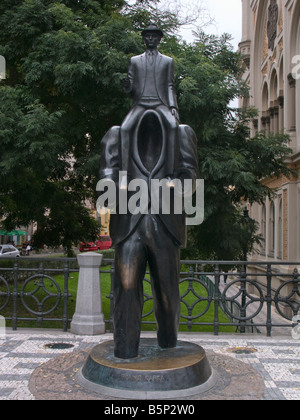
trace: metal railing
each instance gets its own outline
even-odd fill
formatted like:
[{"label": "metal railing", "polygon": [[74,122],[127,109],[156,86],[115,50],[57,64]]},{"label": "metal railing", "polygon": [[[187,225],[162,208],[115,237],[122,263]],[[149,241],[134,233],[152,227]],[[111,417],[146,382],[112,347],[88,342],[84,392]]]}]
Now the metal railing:
[{"label": "metal railing", "polygon": [[[6,321],[10,321],[13,329],[16,330],[19,322],[36,321],[39,327],[44,321],[53,322],[61,322],[63,326],[63,330],[67,331],[70,320],[68,313],[69,299],[73,297],[69,292],[69,279],[71,273],[79,271],[78,265],[75,269],[70,267],[76,265],[76,259],[68,258],[60,259],[62,258],[15,258],[13,259],[1,259],[0,266],[0,315],[8,312],[11,314],[5,316]],[[60,305],[63,305],[62,317],[54,317],[55,313]],[[61,287],[55,278],[58,274],[63,276],[63,287]],[[3,267],[3,260],[9,266]],[[24,316],[25,312],[29,316]]]},{"label": "metal railing", "polygon": [[[282,262],[244,262],[204,261],[182,261],[182,269],[180,279],[181,301],[181,315],[180,324],[186,326],[189,332],[195,327],[211,326],[216,336],[223,327],[236,327],[242,332],[247,332],[251,329],[265,327],[269,337],[274,327],[295,327],[295,318],[300,314],[300,276],[298,270],[300,263]],[[45,322],[62,322],[63,331],[67,331],[73,314],[70,314],[70,299],[75,299],[70,292],[70,276],[79,270],[76,258],[18,258],[10,261],[10,266],[3,267],[2,258],[0,262],[0,315],[5,314],[5,319],[11,322],[13,330],[17,329],[20,322],[36,321],[39,327]],[[143,324],[154,324],[152,298],[150,280],[146,274],[144,289],[145,309],[142,320]],[[114,279],[114,267],[113,260],[104,260],[100,272],[110,275],[112,286]],[[110,299],[110,313],[106,317],[106,322],[112,332],[113,326],[113,286],[110,294],[104,297]],[[274,308],[280,316],[280,322],[274,319]],[[224,271],[228,277],[226,285],[223,281]],[[62,276],[61,286],[57,280],[58,275]],[[59,307],[61,316],[55,317]],[[208,313],[213,315],[205,319]],[[225,313],[225,319],[219,315]]]}]

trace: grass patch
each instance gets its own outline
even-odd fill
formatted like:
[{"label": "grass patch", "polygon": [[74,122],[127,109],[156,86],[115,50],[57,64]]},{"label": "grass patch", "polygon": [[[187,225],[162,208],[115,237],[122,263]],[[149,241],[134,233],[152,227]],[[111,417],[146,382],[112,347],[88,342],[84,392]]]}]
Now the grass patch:
[{"label": "grass patch", "polygon": [[[188,287],[189,283],[186,281],[180,284],[180,293],[183,298],[185,303],[181,302],[181,314],[180,323],[187,322],[187,318],[189,315],[194,317],[193,323],[214,323],[214,303],[207,302],[208,294],[206,289],[203,285],[193,281],[193,290],[189,292]],[[214,332],[214,325],[197,325],[193,324],[191,331],[187,325],[180,325],[179,331],[184,332]],[[229,323],[231,322],[228,316],[219,308],[218,313],[219,319],[219,323]],[[219,332],[224,332],[233,333],[237,331],[235,326],[219,326]],[[154,301],[145,302],[143,314],[147,314],[152,308],[153,302]],[[145,331],[156,331],[156,325],[149,324],[144,324],[142,329]],[[147,281],[144,285],[144,293],[151,295],[152,293],[150,284]],[[155,321],[154,313],[144,318],[143,321],[151,322]],[[201,298],[200,302],[196,302]]]}]

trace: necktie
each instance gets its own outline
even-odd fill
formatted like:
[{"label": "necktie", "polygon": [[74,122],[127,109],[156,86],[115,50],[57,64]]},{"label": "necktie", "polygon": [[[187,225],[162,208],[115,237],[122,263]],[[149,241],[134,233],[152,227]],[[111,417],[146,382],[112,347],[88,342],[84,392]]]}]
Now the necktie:
[{"label": "necktie", "polygon": [[150,51],[148,56],[149,58],[149,64],[152,65],[153,65],[154,60],[154,56],[153,52]]}]

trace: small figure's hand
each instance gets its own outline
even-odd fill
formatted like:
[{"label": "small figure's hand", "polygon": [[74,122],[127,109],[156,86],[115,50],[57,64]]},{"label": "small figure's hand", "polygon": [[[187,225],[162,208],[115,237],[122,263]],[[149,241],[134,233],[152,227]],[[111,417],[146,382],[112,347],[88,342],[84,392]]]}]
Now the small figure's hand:
[{"label": "small figure's hand", "polygon": [[129,90],[131,86],[131,83],[129,78],[127,76],[123,81],[123,86],[125,90]]},{"label": "small figure's hand", "polygon": [[179,122],[180,119],[178,111],[176,108],[171,108],[172,115],[174,116],[177,122]]},{"label": "small figure's hand", "polygon": [[167,182],[166,184],[168,188],[175,188],[175,184],[174,180],[173,180],[169,177],[167,177]]}]

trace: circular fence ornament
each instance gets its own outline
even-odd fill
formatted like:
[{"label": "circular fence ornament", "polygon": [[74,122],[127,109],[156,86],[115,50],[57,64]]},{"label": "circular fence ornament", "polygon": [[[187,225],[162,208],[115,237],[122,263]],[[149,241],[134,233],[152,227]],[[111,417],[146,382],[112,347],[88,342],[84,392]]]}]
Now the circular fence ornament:
[{"label": "circular fence ornament", "polygon": [[[20,295],[22,303],[27,310],[31,313],[38,316],[45,316],[51,313],[58,308],[62,297],[61,290],[57,282],[51,277],[47,275],[43,274],[39,274],[32,276],[26,280],[21,291]],[[46,303],[51,299],[56,299],[54,305],[45,311],[43,310]],[[27,301],[30,297],[38,308],[32,309],[32,308],[25,302],[25,297]],[[32,281],[34,286],[37,286],[32,290],[26,293],[26,287],[32,283]],[[48,285],[45,284],[45,280],[49,280],[49,287],[54,288],[55,286],[56,290],[55,292],[47,290]]]},{"label": "circular fence ornament", "polygon": [[[222,294],[221,299],[223,309],[228,316],[239,321],[249,321],[257,316],[261,311],[263,307],[265,301],[262,290],[257,283],[251,280],[247,279],[243,280],[239,279],[236,279],[226,286]],[[252,295],[248,293],[247,289],[247,285],[253,286],[257,291],[257,297]],[[226,295],[229,289],[238,286],[238,290],[236,294],[230,297]],[[247,311],[249,312],[250,306],[253,304],[259,304],[257,309],[251,312],[248,316],[246,315]],[[231,302],[235,304],[239,311],[233,311],[233,306],[230,305]],[[244,317],[240,314],[245,314]]]}]

